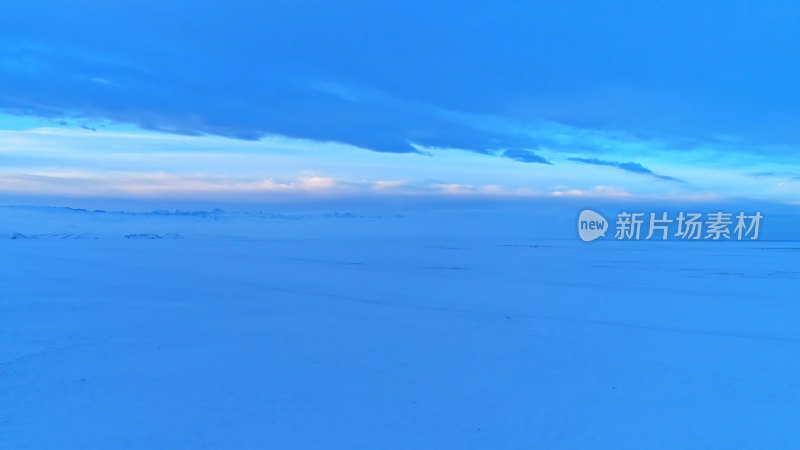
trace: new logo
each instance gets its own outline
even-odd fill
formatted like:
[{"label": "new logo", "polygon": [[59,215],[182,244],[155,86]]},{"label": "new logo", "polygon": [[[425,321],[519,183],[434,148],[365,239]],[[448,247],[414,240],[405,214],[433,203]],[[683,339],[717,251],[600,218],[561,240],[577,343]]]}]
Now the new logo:
[{"label": "new logo", "polygon": [[605,237],[608,227],[608,223],[604,217],[595,211],[589,210],[584,210],[579,214],[578,225],[578,232],[582,241],[589,242],[595,240],[601,237]]}]

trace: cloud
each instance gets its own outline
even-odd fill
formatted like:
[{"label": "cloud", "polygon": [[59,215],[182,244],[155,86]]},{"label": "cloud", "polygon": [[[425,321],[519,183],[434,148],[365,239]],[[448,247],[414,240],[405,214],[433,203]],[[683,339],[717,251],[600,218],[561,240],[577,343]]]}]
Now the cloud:
[{"label": "cloud", "polygon": [[598,185],[589,190],[575,189],[557,190],[552,192],[552,195],[556,197],[588,197],[611,198],[628,198],[632,197],[632,194],[620,188],[607,186]]},{"label": "cloud", "polygon": [[257,140],[276,135],[326,142],[342,143],[380,152],[397,153],[417,153],[419,148],[452,148],[484,153],[505,147],[535,147],[539,140],[520,129],[495,129],[481,125],[479,117],[387,94],[374,89],[318,80],[319,75],[286,72],[285,77],[277,74],[285,69],[258,67],[239,69],[260,74],[241,78],[235,73],[219,73],[218,60],[187,61],[192,56],[183,54],[180,59],[194,68],[190,73],[175,65],[170,69],[141,66],[140,55],[129,55],[137,59],[132,63],[122,63],[98,54],[79,52],[70,48],[18,42],[15,49],[0,45],[0,88],[0,111],[15,115],[33,115],[64,123],[65,119],[89,130],[96,130],[88,123],[103,120],[136,125],[142,129],[194,136],[209,134],[244,140]]},{"label": "cloud", "polygon": [[507,149],[502,152],[502,156],[516,161],[528,163],[539,163],[551,165],[553,164],[547,160],[543,157],[527,150],[521,149]]},{"label": "cloud", "polygon": [[657,174],[638,163],[630,162],[617,162],[602,160],[595,158],[588,158],[572,157],[567,160],[586,164],[604,166],[615,167],[625,171],[652,176],[658,179],[669,181],[674,181],[680,183],[686,183],[683,180],[673,177]]},{"label": "cloud", "polygon": [[398,181],[356,182],[317,175],[303,175],[292,178],[275,179],[271,178],[261,179],[202,175],[198,174],[171,174],[155,172],[118,172],[75,170],[40,169],[32,170],[6,169],[0,171],[0,194],[39,194],[81,197],[98,196],[137,198],[168,198],[172,197],[193,198],[250,199],[320,196],[324,197],[386,195],[497,197],[527,197],[541,195],[528,188],[508,188],[497,185],[431,184],[412,184]]},{"label": "cloud", "polygon": [[[351,146],[271,136],[258,141],[232,139],[213,136],[185,136],[144,131],[110,124],[94,132],[78,128],[41,128],[0,131],[0,171],[7,182],[0,191],[41,194],[89,192],[89,187],[107,195],[127,196],[134,191],[121,189],[133,180],[126,175],[159,174],[166,177],[174,176],[175,184],[167,189],[162,178],[143,179],[136,191],[146,191],[148,183],[156,188],[149,195],[195,195],[193,189],[215,195],[235,196],[262,182],[261,188],[249,191],[265,193],[270,180],[278,185],[293,185],[270,191],[270,195],[299,193],[305,179],[305,186],[325,188],[318,191],[338,195],[412,195],[442,193],[443,189],[431,185],[452,185],[450,192],[466,191],[468,195],[488,195],[500,191],[505,195],[519,195],[526,190],[544,195],[554,192],[591,191],[596,185],[613,185],[638,198],[650,195],[702,195],[709,192],[742,198],[796,199],[796,183],[791,183],[790,176],[753,178],[752,173],[779,171],[789,174],[800,174],[798,163],[758,163],[722,168],[691,162],[683,166],[671,164],[684,179],[699,180],[695,183],[654,183],[646,165],[618,163],[637,176],[615,176],[607,170],[589,170],[580,162],[571,163],[552,150],[542,150],[543,156],[563,163],[554,165],[518,163],[502,156],[475,155],[459,151],[441,151],[432,156],[370,152]],[[627,154],[641,154],[642,149],[623,148],[620,159],[594,158],[615,170],[621,170],[614,161],[627,161]],[[23,177],[37,174],[56,177],[47,183]],[[648,154],[649,160],[662,159],[662,151],[655,146]],[[62,177],[63,173],[92,173],[92,177]],[[787,189],[776,186],[776,181],[787,181]]]},{"label": "cloud", "polygon": [[800,180],[800,176],[796,172],[778,171],[764,171],[760,172],[753,172],[748,175],[754,178],[787,178],[791,180]]},{"label": "cloud", "polygon": [[[116,2],[7,2],[0,17],[0,110],[16,114],[92,121],[104,119],[172,133],[191,135],[211,134],[254,141],[275,134],[318,141],[344,143],[381,152],[410,153],[420,147],[453,148],[496,154],[502,149],[563,149],[563,135],[529,133],[531,125],[545,121],[580,128],[570,137],[571,149],[608,150],[611,139],[596,139],[580,130],[601,130],[611,138],[619,133],[647,141],[716,143],[723,135],[760,142],[800,145],[800,98],[784,95],[794,89],[799,63],[793,57],[798,31],[788,25],[800,19],[800,7],[789,3],[724,9],[687,0],[676,1],[668,10],[650,2],[603,4],[592,2],[460,2],[457,18],[448,2],[432,4],[419,1],[384,3],[357,1],[337,4],[305,0],[255,3],[244,0],[213,2],[141,0],[123,8]],[[507,157],[518,161],[544,163],[543,159],[514,150]],[[720,29],[719,38],[709,43],[705,36]]]},{"label": "cloud", "polygon": [[0,192],[9,193],[34,194],[38,193],[77,196],[108,196],[121,195],[135,197],[155,197],[180,195],[201,196],[210,194],[228,196],[266,194],[296,194],[309,195],[342,193],[347,191],[347,187],[340,185],[338,181],[330,177],[306,176],[280,181],[272,179],[253,179],[144,172],[118,172],[114,173],[90,171],[64,170],[39,170],[15,171],[5,170],[0,173]]},{"label": "cloud", "polygon": [[470,185],[454,183],[444,184],[445,183],[431,184],[429,187],[435,193],[443,194],[449,196],[474,197],[541,197],[546,194],[527,188],[508,188],[498,185],[491,184],[487,185]]},{"label": "cloud", "polygon": [[372,184],[372,190],[382,191],[394,189],[401,187],[407,184],[407,182],[398,180],[379,180]]}]

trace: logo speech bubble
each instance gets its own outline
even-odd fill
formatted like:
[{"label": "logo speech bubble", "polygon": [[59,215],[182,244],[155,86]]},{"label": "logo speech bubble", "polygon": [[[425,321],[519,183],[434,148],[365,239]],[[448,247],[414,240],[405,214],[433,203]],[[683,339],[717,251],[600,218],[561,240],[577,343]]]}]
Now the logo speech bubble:
[{"label": "logo speech bubble", "polygon": [[589,242],[605,236],[608,228],[608,223],[602,215],[594,211],[586,209],[582,211],[579,216],[578,223],[578,231],[580,239],[586,242]]}]

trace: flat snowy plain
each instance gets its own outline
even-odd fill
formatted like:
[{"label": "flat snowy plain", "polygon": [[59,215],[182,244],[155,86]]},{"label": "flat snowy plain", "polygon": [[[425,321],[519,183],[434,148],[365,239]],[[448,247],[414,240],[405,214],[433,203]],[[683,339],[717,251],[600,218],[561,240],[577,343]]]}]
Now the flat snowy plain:
[{"label": "flat snowy plain", "polygon": [[800,242],[768,238],[754,242],[579,242],[575,231],[577,212],[453,208],[404,211],[281,213],[251,210],[137,214],[38,207],[2,207],[0,219],[0,449],[195,449],[466,448],[619,449],[800,448]]}]

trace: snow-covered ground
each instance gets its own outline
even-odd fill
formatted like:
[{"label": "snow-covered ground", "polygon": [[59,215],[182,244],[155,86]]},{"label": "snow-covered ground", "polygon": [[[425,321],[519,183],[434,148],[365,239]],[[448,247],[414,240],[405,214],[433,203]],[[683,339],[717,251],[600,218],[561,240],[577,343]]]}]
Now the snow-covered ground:
[{"label": "snow-covered ground", "polygon": [[520,215],[518,211],[458,209],[387,212],[268,212],[263,210],[139,213],[98,212],[53,208],[0,208],[0,449],[398,448],[622,448],[800,448],[800,266],[800,242],[767,239],[754,242],[580,242],[575,236],[574,215],[548,211]]}]

